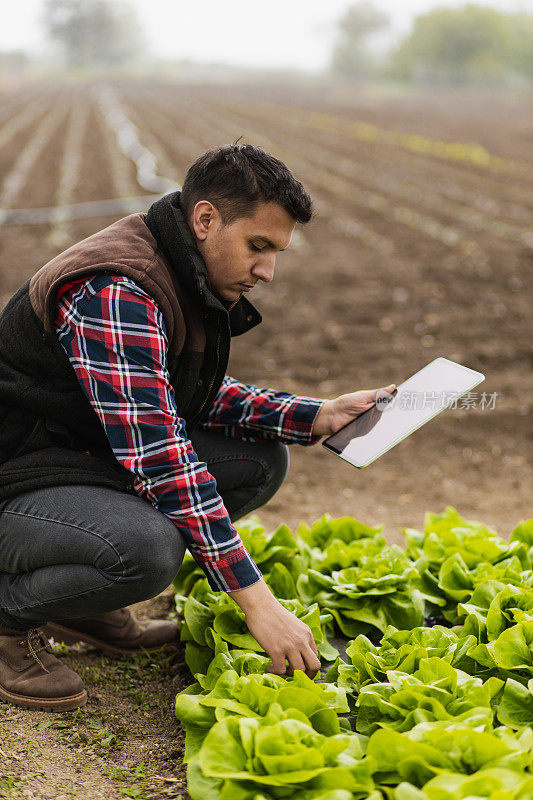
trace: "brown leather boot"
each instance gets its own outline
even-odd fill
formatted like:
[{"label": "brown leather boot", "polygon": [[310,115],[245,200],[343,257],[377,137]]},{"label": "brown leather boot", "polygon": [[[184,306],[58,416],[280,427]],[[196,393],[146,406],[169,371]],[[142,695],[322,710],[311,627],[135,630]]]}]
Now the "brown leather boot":
[{"label": "brown leather boot", "polygon": [[81,619],[73,619],[50,622],[45,626],[46,633],[55,640],[70,644],[82,641],[92,645],[109,654],[126,654],[143,649],[155,649],[178,641],[178,625],[172,621],[156,620],[138,621],[127,608]]},{"label": "brown leather boot", "polygon": [[6,702],[24,708],[60,712],[74,709],[86,705],[87,695],[80,676],[64,664],[53,654],[46,636],[41,628],[35,628],[27,632],[19,632],[0,626],[0,698]]}]

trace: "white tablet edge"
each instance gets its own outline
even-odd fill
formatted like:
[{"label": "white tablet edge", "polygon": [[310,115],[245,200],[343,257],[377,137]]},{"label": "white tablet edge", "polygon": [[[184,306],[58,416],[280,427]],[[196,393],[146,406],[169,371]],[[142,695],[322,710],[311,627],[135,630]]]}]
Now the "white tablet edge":
[{"label": "white tablet edge", "polygon": [[[361,469],[371,464],[381,456],[413,433],[439,414],[446,410],[451,404],[485,380],[485,375],[477,371],[446,358],[442,357],[437,357],[412,376],[405,380],[409,380],[431,364],[437,361],[446,361],[460,367],[476,376],[473,383],[456,396],[451,398],[444,406],[436,411],[429,417],[418,424],[405,434],[392,442],[368,461],[362,464],[355,464],[340,453],[336,453],[331,448],[329,451],[340,458],[358,469]],[[403,383],[397,386],[398,391]]]}]

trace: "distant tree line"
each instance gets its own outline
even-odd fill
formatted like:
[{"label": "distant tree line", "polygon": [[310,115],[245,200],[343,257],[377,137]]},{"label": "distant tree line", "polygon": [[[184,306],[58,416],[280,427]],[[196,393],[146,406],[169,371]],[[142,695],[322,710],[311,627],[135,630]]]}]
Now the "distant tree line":
[{"label": "distant tree line", "polygon": [[372,39],[389,25],[389,19],[374,8],[371,2],[365,0],[350,7],[339,23],[337,40],[332,57],[332,69],[336,74],[352,78],[389,77],[415,83],[426,83],[459,86],[475,84],[508,84],[512,82],[533,85],[533,16],[525,13],[507,13],[484,6],[471,4],[458,8],[440,8],[417,16],[410,32],[394,50],[380,57],[372,56]]},{"label": "distant tree line", "polygon": [[[512,84],[533,85],[533,15],[525,13],[509,13],[477,4],[468,4],[463,7],[434,9],[417,17],[408,35],[395,47],[385,52],[383,35],[390,26],[389,17],[374,6],[371,0],[361,0],[350,6],[338,24],[337,40],[332,53],[331,66],[333,73],[351,79],[390,78],[409,82],[460,86],[484,83],[491,86]],[[143,53],[145,44],[135,8],[128,0],[45,0],[43,22],[50,41],[58,45],[67,67],[107,69],[131,64]],[[0,53],[0,70],[22,71],[28,59],[23,52]],[[376,48],[376,43],[381,35],[382,48]]]},{"label": "distant tree line", "polygon": [[50,39],[59,45],[68,67],[99,67],[106,68],[123,65],[131,62],[143,50],[143,39],[135,8],[124,0],[46,0],[44,8],[43,22]]}]

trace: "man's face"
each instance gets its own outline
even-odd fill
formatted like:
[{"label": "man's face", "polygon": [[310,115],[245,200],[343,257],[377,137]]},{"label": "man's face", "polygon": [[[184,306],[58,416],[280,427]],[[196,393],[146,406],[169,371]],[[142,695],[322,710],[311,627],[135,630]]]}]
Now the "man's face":
[{"label": "man's face", "polygon": [[251,217],[240,217],[225,226],[217,209],[206,200],[196,204],[190,224],[199,248],[205,262],[212,291],[220,299],[232,302],[238,299],[241,293],[246,292],[260,280],[267,282],[273,280],[276,254],[289,245],[296,221],[277,203],[261,203]]}]

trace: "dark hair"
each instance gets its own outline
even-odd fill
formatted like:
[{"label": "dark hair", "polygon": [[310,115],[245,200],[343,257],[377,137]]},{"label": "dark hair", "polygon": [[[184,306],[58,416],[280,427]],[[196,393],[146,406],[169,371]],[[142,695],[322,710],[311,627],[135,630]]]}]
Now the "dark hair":
[{"label": "dark hair", "polygon": [[184,213],[188,219],[198,201],[207,200],[213,204],[220,213],[224,224],[228,224],[238,218],[252,216],[261,202],[272,202],[282,206],[293,219],[301,223],[308,223],[313,212],[311,199],[301,182],[296,179],[285,164],[259,147],[248,144],[230,144],[213,149],[200,156],[188,170],[181,192],[180,203]]}]

